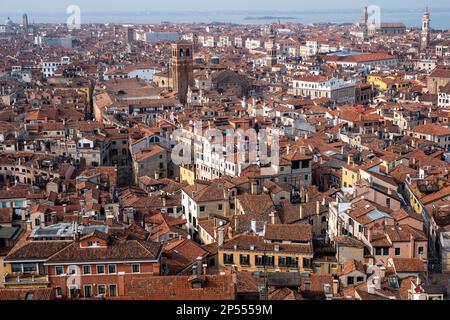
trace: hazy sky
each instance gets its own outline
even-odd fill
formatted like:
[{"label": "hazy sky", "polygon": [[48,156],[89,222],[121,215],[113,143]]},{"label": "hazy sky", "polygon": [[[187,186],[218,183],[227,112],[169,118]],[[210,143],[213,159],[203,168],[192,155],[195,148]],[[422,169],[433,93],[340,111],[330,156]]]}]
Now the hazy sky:
[{"label": "hazy sky", "polygon": [[352,0],[241,0],[129,0],[1,0],[0,16],[2,12],[57,12],[64,11],[69,5],[74,4],[80,6],[82,11],[102,11],[106,12],[117,11],[146,11],[150,10],[161,11],[199,11],[203,10],[207,11],[216,10],[275,10],[282,11],[320,9],[358,9],[364,6],[373,4],[378,5],[382,8],[409,8],[413,9],[425,7],[427,4],[432,8],[450,8],[450,0]]}]

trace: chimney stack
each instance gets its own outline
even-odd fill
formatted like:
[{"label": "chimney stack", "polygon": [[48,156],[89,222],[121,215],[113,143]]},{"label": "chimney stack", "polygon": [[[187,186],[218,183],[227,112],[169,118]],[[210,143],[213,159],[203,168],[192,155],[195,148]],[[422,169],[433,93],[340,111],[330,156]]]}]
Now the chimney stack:
[{"label": "chimney stack", "polygon": [[256,220],[251,220],[251,229],[254,234],[257,234],[257,224]]},{"label": "chimney stack", "polygon": [[203,257],[199,256],[198,258],[197,256],[196,262],[196,266],[197,266],[196,270],[197,272],[197,276],[201,276],[203,268]]},{"label": "chimney stack", "polygon": [[108,226],[112,226],[114,221],[114,216],[112,215],[107,215],[107,224]]},{"label": "chimney stack", "polygon": [[304,190],[303,186],[301,186],[299,192],[300,202],[304,202]]},{"label": "chimney stack", "polygon": [[348,165],[350,165],[354,164],[354,158],[353,154],[348,154]]},{"label": "chimney stack", "polygon": [[302,204],[300,204],[299,211],[299,216],[300,220],[303,220],[304,216],[304,211],[303,211],[304,209]]},{"label": "chimney stack", "polygon": [[381,289],[381,284],[380,277],[378,276],[374,276],[373,279],[373,283],[375,288],[379,290]]},{"label": "chimney stack", "polygon": [[335,279],[334,278],[332,288],[333,292],[333,296],[337,296],[338,295],[339,287],[339,280]]},{"label": "chimney stack", "polygon": [[256,183],[257,182],[252,182],[251,185],[251,194],[253,195],[257,195],[258,193],[258,187]]},{"label": "chimney stack", "polygon": [[26,222],[26,230],[28,231],[32,231],[32,224],[31,220],[28,219]]},{"label": "chimney stack", "polygon": [[88,215],[86,213],[84,216],[83,214],[82,221],[83,226],[87,226],[89,225],[89,221],[90,219]]},{"label": "chimney stack", "polygon": [[217,230],[217,238],[218,246],[222,246],[224,242],[225,234],[225,229],[223,225],[220,225]]},{"label": "chimney stack", "polygon": [[415,254],[415,240],[413,235],[411,233],[410,238],[410,258],[414,258]]},{"label": "chimney stack", "polygon": [[422,281],[419,275],[417,275],[416,280],[416,285],[419,286],[422,284]]},{"label": "chimney stack", "polygon": [[134,210],[132,209],[127,211],[128,224],[130,225],[134,224]]},{"label": "chimney stack", "polygon": [[271,212],[270,215],[271,223],[272,225],[276,224],[275,214],[276,214],[275,212]]},{"label": "chimney stack", "polygon": [[383,265],[381,268],[380,266],[380,275],[381,279],[385,278],[386,274],[386,269]]},{"label": "chimney stack", "polygon": [[228,189],[224,188],[224,215],[226,218],[229,214],[229,206],[230,194]]},{"label": "chimney stack", "polygon": [[320,201],[316,201],[316,215],[318,215],[319,217],[320,213]]},{"label": "chimney stack", "polygon": [[57,216],[56,212],[52,212],[50,216],[51,225],[52,224],[56,224],[57,222]]}]

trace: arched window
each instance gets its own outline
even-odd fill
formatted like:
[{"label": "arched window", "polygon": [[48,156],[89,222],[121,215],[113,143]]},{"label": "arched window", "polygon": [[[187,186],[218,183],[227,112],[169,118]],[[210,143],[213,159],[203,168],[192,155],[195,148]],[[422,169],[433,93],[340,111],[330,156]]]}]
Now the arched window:
[{"label": "arched window", "polygon": [[184,56],[184,52],[182,48],[179,50],[179,56],[182,57]]},{"label": "arched window", "polygon": [[190,55],[190,50],[188,47],[186,50],[186,56],[189,57]]}]

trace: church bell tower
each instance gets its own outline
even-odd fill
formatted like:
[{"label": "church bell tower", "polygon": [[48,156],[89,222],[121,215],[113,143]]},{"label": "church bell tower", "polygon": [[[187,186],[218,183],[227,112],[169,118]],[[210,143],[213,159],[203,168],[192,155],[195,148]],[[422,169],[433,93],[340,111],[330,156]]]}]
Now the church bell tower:
[{"label": "church bell tower", "polygon": [[193,69],[193,44],[187,41],[179,41],[172,44],[172,72],[173,90],[178,93],[178,98],[182,104],[187,104],[187,97],[189,86],[194,86]]},{"label": "church bell tower", "polygon": [[430,43],[431,34],[430,23],[430,14],[427,6],[423,16],[422,27],[420,43],[420,51],[425,51],[428,47]]}]

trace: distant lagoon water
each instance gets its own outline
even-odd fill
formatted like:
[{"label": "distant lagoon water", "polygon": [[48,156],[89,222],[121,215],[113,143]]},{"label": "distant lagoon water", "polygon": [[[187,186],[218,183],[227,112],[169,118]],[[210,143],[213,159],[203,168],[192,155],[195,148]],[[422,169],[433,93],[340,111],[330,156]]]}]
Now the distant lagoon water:
[{"label": "distant lagoon water", "polygon": [[[282,22],[290,21],[289,22],[306,24],[317,23],[355,23],[360,21],[362,14],[362,9],[360,10],[331,10],[287,11],[226,11],[156,12],[149,11],[137,12],[82,12],[81,19],[82,24],[99,23],[122,23],[145,24],[154,24],[162,22],[185,23],[209,23],[256,24],[263,24],[272,23],[278,20]],[[403,22],[408,27],[420,27],[423,13],[423,9],[390,9],[388,10],[382,10],[381,15],[382,22]],[[30,23],[64,23],[68,16],[64,12],[60,13],[56,12],[55,13],[29,12],[28,15]],[[433,29],[450,29],[450,8],[430,8]],[[10,13],[0,12],[0,19],[5,20],[8,15],[14,22],[21,22],[22,13]]]}]

